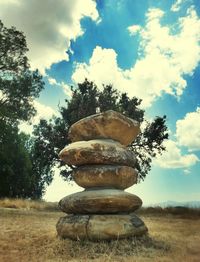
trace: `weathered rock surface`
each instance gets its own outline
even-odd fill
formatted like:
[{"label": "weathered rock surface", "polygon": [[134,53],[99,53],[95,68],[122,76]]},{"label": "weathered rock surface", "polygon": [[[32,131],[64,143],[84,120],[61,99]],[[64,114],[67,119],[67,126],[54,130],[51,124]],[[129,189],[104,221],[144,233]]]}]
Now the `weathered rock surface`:
[{"label": "weathered rock surface", "polygon": [[140,131],[139,122],[138,122],[112,110],[110,110],[105,112],[89,116],[73,124],[69,130],[68,136],[72,142],[84,140],[100,139],[109,138],[118,141],[124,145],[129,145],[136,137]]},{"label": "weathered rock surface", "polygon": [[70,238],[74,240],[83,239],[87,238],[87,232],[86,227],[89,220],[89,215],[68,215],[64,217],[62,217],[57,221],[56,227],[58,235],[64,238]]},{"label": "weathered rock surface", "polygon": [[59,157],[66,163],[70,165],[81,166],[79,165],[96,164],[114,164],[130,166],[135,166],[135,156],[133,152],[129,150],[124,146],[119,143],[109,139],[105,140],[94,140],[78,142],[73,143],[67,146],[59,153]]},{"label": "weathered rock surface", "polygon": [[64,212],[69,214],[73,213],[74,214],[99,214],[106,213],[110,214],[115,213],[132,212],[138,209],[142,205],[142,201],[138,196],[122,191],[124,190],[112,189],[99,189],[97,190],[87,190],[73,194],[67,196],[60,200],[59,205],[60,209]]},{"label": "weathered rock surface", "polygon": [[125,166],[100,165],[94,165],[92,166],[82,166],[78,168],[76,168],[73,172],[73,177],[76,183],[80,186],[84,188],[101,187],[114,188],[121,189],[125,189],[131,186],[137,182],[137,171],[131,167]]},{"label": "weathered rock surface", "polygon": [[118,239],[130,237],[137,236],[141,235],[147,232],[147,229],[143,221],[134,214],[123,214],[113,215],[104,214],[100,215],[68,215],[59,219],[56,227],[57,229],[58,235],[64,238],[70,238],[74,240],[80,239],[99,240],[103,240]]},{"label": "weathered rock surface", "polygon": [[126,147],[134,140],[140,131],[139,123],[132,119],[128,118],[117,112],[110,110],[105,112],[87,117],[77,122],[70,127],[69,132],[69,137],[73,143],[67,146],[60,152],[59,156],[66,164],[76,166],[73,172],[73,176],[76,183],[87,190],[69,195],[60,200],[59,206],[62,211],[68,214],[67,216],[60,218],[56,226],[58,234],[61,238],[100,240],[107,240],[124,238],[141,235],[146,233],[147,229],[142,220],[132,213],[142,205],[142,200],[135,195],[122,191],[137,182],[137,172],[134,168],[136,164],[136,159],[135,154]]}]

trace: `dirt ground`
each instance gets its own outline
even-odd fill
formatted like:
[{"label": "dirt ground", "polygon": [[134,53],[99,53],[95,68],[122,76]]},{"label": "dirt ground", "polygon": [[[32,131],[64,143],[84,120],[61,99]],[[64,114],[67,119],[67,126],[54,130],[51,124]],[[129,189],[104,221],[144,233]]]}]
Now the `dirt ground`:
[{"label": "dirt ground", "polygon": [[0,208],[0,262],[7,262],[50,261],[54,262],[71,261],[124,261],[128,262],[137,261],[149,261],[200,262],[200,218],[188,219],[179,217],[172,215],[142,215],[142,218],[146,224],[149,230],[149,235],[141,238],[142,239],[122,240],[107,242],[98,242],[62,240],[57,237],[55,227],[57,219],[64,214],[57,211],[53,212],[3,208]]}]

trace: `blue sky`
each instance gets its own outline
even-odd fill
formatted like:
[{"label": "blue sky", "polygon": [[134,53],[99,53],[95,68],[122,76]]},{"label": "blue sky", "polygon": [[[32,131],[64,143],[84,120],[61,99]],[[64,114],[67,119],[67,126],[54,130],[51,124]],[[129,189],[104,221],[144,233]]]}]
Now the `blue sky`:
[{"label": "blue sky", "polygon": [[[167,115],[167,123],[170,133],[170,139],[166,143],[167,152],[153,162],[152,170],[143,182],[127,190],[136,194],[143,199],[144,204],[156,203],[171,200],[177,201],[200,200],[200,89],[200,4],[198,0],[138,0],[134,1],[130,0],[63,0],[59,1],[45,0],[41,1],[9,0],[0,0],[0,16],[6,26],[14,25],[26,34],[31,65],[33,69],[38,68],[43,75],[46,83],[45,88],[38,100],[34,102],[39,112],[32,123],[37,123],[41,117],[49,118],[54,114],[58,115],[58,104],[63,105],[65,98],[70,98],[70,85],[83,81],[86,77],[94,82],[101,88],[102,84],[112,84],[120,91],[126,91],[130,96],[136,96],[143,99],[142,107],[146,110],[146,118],[150,120],[158,115]],[[56,170],[55,180],[47,190],[45,199],[55,201],[67,194],[79,190],[77,186],[70,186],[59,177]],[[32,128],[22,123],[22,129],[29,133]]]}]

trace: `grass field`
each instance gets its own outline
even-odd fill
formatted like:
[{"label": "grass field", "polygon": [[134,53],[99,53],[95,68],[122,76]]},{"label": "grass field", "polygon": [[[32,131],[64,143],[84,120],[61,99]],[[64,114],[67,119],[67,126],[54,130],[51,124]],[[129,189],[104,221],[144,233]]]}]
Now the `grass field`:
[{"label": "grass field", "polygon": [[63,213],[53,210],[52,204],[48,205],[49,209],[43,204],[43,208],[36,206],[27,208],[26,206],[18,208],[5,208],[5,206],[0,208],[0,262],[25,261],[95,261],[153,261],[176,261],[187,262],[200,261],[200,215],[193,216],[187,216],[183,214],[170,214],[163,212],[142,211],[140,215],[145,222],[149,229],[149,235],[138,239],[113,241],[109,242],[98,242],[62,240],[56,236],[55,226],[58,219]]}]

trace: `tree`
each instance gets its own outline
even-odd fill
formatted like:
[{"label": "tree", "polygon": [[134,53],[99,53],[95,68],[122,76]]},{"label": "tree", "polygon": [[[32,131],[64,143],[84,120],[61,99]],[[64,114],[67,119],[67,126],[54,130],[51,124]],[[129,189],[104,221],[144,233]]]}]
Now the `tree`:
[{"label": "tree", "polygon": [[35,168],[35,159],[33,159],[33,144],[31,139],[24,134],[19,132],[18,125],[20,121],[29,121],[35,115],[36,111],[33,105],[33,100],[38,97],[40,92],[44,87],[44,83],[42,80],[42,76],[37,71],[31,71],[26,54],[28,50],[24,34],[13,27],[7,29],[0,20],[0,105],[0,197],[31,197],[29,198],[41,197],[45,187],[50,181],[47,175],[39,174]]},{"label": "tree", "polygon": [[36,199],[41,197],[45,190],[46,185],[51,183],[52,178],[49,179],[49,173],[47,169],[45,173],[40,172],[39,166],[36,162],[37,160],[35,154],[33,151],[33,142],[30,136],[23,133],[19,133],[17,127],[18,126],[14,127],[7,124],[3,127],[4,133],[4,137],[0,144],[0,197],[15,197]]},{"label": "tree", "polygon": [[1,21],[0,22],[0,89],[0,121],[17,121],[22,120],[26,121],[30,119],[36,113],[33,104],[33,99],[39,96],[40,92],[44,87],[44,83],[41,76],[36,69],[36,71],[31,71],[26,54],[28,50],[24,34],[13,27],[9,28],[9,29],[5,27]]},{"label": "tree", "polygon": [[31,176],[32,164],[30,160],[29,155],[24,145],[24,140],[23,135],[18,135],[18,128],[13,126],[7,125],[6,124],[3,128],[1,124],[1,130],[4,129],[4,135],[1,139],[0,148],[0,194],[1,197],[24,197],[30,196],[30,189],[32,181],[31,180]]},{"label": "tree", "polygon": [[0,54],[0,69],[1,71],[14,72],[18,74],[25,71],[25,70],[29,68],[28,60],[26,56],[26,53],[28,50],[25,37],[23,33],[17,30],[15,27],[7,28],[3,25],[2,21],[0,21],[0,41],[1,45]]},{"label": "tree", "polygon": [[[59,164],[61,168],[64,164],[58,158],[58,153],[64,146],[70,142],[67,136],[68,130],[71,125],[82,118],[96,113],[97,112],[102,112],[111,109],[119,112],[142,123],[145,123],[145,127],[141,134],[137,138],[129,147],[129,150],[135,151],[137,158],[137,163],[136,167],[138,171],[139,175],[138,181],[143,180],[151,168],[151,161],[157,154],[161,154],[164,149],[163,141],[168,138],[166,123],[166,116],[160,117],[157,116],[152,122],[144,121],[144,110],[139,108],[142,100],[135,97],[131,98],[130,99],[126,93],[120,93],[110,85],[104,85],[103,90],[99,90],[95,84],[86,79],[83,83],[78,84],[77,88],[72,87],[72,97],[70,100],[66,100],[66,107],[61,107],[60,109],[61,117],[53,119],[49,122],[42,120],[39,125],[35,127],[34,136],[35,134],[35,145],[38,151],[40,150],[44,152],[40,160],[46,163],[49,168]],[[66,169],[61,169],[61,175],[67,179],[71,179],[71,167],[67,167]]]}]

